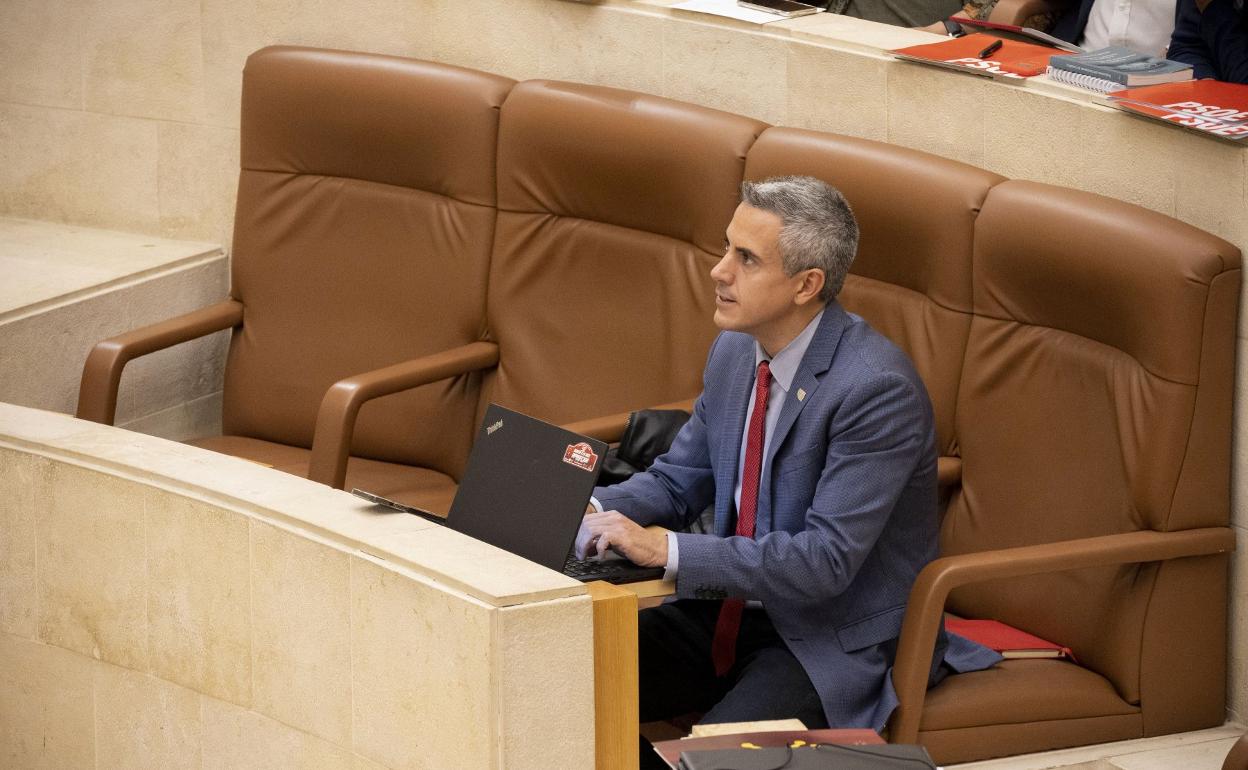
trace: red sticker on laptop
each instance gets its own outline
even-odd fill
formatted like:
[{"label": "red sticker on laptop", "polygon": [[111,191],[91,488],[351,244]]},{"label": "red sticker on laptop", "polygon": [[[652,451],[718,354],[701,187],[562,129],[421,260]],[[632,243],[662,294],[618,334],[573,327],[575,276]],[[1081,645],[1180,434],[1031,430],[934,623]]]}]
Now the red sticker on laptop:
[{"label": "red sticker on laptop", "polygon": [[563,461],[586,471],[592,472],[596,466],[598,456],[587,442],[580,442],[568,446],[565,451]]}]

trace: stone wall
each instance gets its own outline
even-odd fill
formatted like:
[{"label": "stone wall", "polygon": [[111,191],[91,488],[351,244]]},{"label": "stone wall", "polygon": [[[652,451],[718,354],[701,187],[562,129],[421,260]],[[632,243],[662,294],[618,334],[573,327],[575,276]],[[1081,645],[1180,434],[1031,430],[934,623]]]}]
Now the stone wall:
[{"label": "stone wall", "polygon": [[591,605],[581,583],[407,514],[386,514],[344,493],[253,464],[151,437],[0,403],[0,766],[28,768],[300,768],[464,770],[593,766],[594,726]]}]

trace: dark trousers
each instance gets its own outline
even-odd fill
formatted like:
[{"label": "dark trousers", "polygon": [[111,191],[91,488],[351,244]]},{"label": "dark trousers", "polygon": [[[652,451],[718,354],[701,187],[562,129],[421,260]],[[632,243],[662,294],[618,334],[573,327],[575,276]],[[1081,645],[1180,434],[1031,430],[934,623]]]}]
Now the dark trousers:
[{"label": "dark trousers", "polygon": [[[811,729],[827,727],[822,705],[806,673],[780,637],[763,609],[746,609],[743,614],[733,667],[722,677],[716,676],[711,658],[711,644],[721,605],[714,601],[682,600],[639,612],[639,676],[640,718],[642,722],[661,720],[693,712],[705,712],[700,723],[716,723],[798,718]],[[666,767],[644,740],[642,741],[641,769]]]}]

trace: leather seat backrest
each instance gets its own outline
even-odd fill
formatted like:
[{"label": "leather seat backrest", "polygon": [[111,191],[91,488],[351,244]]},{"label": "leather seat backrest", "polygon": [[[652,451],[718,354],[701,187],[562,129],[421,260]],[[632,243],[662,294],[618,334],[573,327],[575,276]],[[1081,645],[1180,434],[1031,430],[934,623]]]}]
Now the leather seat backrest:
[{"label": "leather seat backrest", "polygon": [[[1170,530],[1227,524],[1229,513],[1229,437],[1235,316],[1239,283],[1239,253],[1235,246],[1174,219],[1123,202],[1031,182],[1007,181],[990,190],[977,223],[973,268],[974,314],[954,422],[963,460],[962,488],[952,498],[942,529],[942,553],[951,554],[1143,530]],[[1155,564],[1070,572],[969,586],[954,593],[949,609],[960,614],[1000,619],[1072,647],[1083,664],[1107,676],[1126,700],[1139,702],[1141,631],[1158,576]]]},{"label": "leather seat backrest", "polygon": [[696,396],[701,390],[701,372],[716,329],[713,325],[713,288],[708,272],[721,255],[725,229],[738,202],[746,151],[766,125],[751,119],[634,92],[551,81],[525,81],[513,89],[502,109],[499,151],[498,221],[487,303],[489,330],[501,347],[500,367],[488,375],[481,408],[490,400],[556,423],[611,414]]},{"label": "leather seat backrest", "polygon": [[841,190],[849,202],[861,229],[858,252],[839,298],[844,308],[861,316],[909,355],[929,390],[935,412],[939,447],[943,454],[956,454],[953,426],[957,390],[971,317],[971,256],[975,219],[990,188],[1004,179],[990,172],[918,151],[873,141],[791,128],[768,128],[747,157],[746,178],[753,180],[786,175],[813,175]]},{"label": "leather seat backrest", "polygon": [[[484,304],[495,217],[495,159],[499,109],[514,81],[452,66],[369,54],[280,47],[261,50],[249,58],[244,75],[241,136],[242,158],[233,255],[233,295],[245,304],[244,324],[232,341],[227,367],[224,413],[225,432],[305,447],[311,444],[317,407],[329,386],[339,379],[481,339],[484,334]],[[458,476],[473,433],[479,376],[457,378],[368,403],[360,413],[352,454],[429,467]]]}]

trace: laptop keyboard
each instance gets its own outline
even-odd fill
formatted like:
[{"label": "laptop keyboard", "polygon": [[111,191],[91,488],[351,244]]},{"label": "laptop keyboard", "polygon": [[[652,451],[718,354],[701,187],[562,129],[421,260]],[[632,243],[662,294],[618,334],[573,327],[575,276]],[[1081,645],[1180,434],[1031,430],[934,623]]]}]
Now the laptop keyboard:
[{"label": "laptop keyboard", "polygon": [[665,571],[662,567],[648,568],[639,566],[625,560],[582,560],[569,556],[564,565],[563,573],[583,582],[602,580],[613,583],[627,583],[661,578]]},{"label": "laptop keyboard", "polygon": [[576,578],[591,577],[609,574],[615,571],[608,562],[593,560],[581,560],[569,556],[564,566],[563,573]]}]

